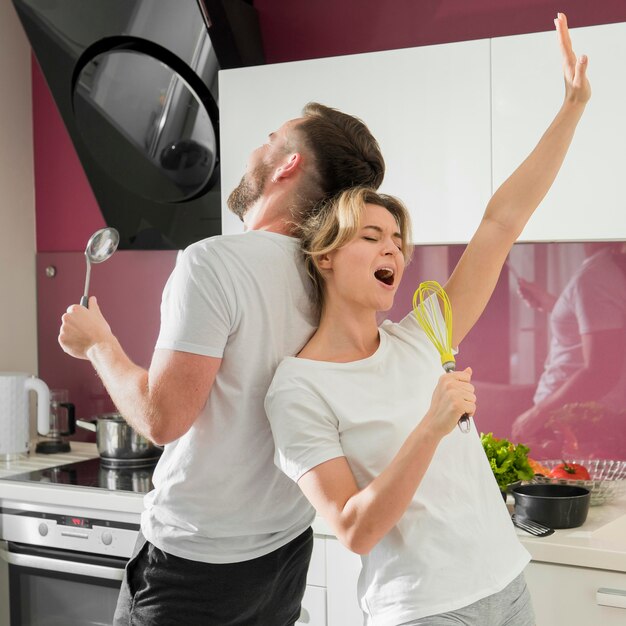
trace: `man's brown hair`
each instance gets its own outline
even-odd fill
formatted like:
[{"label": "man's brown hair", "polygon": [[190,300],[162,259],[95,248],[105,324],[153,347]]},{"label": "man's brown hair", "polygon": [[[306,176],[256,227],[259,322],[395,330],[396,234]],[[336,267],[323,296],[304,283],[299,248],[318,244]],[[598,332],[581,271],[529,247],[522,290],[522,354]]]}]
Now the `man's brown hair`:
[{"label": "man's brown hair", "polygon": [[306,152],[312,156],[313,171],[309,171],[309,183],[302,191],[303,209],[304,215],[294,216],[298,222],[319,203],[335,196],[346,189],[357,186],[362,186],[377,189],[382,182],[385,171],[385,164],[378,143],[364,123],[356,117],[312,101],[303,108],[303,120],[296,126],[296,132],[301,139]]}]

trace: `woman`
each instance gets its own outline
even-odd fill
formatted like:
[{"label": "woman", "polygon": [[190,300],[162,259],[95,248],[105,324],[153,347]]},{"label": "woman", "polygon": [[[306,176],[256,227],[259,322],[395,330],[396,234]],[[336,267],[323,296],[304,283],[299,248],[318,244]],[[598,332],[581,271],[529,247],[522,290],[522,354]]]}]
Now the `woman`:
[{"label": "woman", "polygon": [[[345,546],[364,556],[358,594],[369,624],[385,626],[452,623],[529,626],[535,623],[522,572],[530,557],[519,543],[473,425],[468,436],[455,427],[461,414],[474,415],[475,403],[470,369],[442,376],[439,356],[410,313],[401,323],[377,325],[377,312],[390,309],[409,254],[409,219],[400,201],[364,188],[344,193],[303,226],[302,245],[319,300],[321,314],[319,328],[297,357],[284,359],[278,369],[265,401],[276,444],[276,462],[299,486]],[[565,103],[531,155],[495,193],[476,232],[446,285],[454,313],[452,345],[457,346],[479,317],[489,299],[510,248],[554,180],[591,92],[585,76],[586,58],[576,59],[570,44],[565,17],[561,13],[555,21],[564,58],[566,85]]]}]

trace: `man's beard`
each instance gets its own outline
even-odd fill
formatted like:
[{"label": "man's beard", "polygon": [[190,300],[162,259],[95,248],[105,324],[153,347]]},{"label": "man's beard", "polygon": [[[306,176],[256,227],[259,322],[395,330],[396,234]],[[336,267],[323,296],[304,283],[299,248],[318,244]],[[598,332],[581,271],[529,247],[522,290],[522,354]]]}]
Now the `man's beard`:
[{"label": "man's beard", "polygon": [[255,168],[252,172],[244,175],[236,188],[232,191],[227,200],[227,205],[230,210],[242,220],[250,208],[261,196],[271,172],[271,165],[263,163]]}]

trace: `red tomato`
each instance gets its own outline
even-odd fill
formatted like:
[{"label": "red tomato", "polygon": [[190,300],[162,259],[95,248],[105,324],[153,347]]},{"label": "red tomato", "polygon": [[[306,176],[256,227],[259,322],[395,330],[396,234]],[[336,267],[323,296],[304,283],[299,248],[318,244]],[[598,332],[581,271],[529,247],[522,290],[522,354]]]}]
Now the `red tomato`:
[{"label": "red tomato", "polygon": [[583,465],[575,463],[569,463],[563,462],[554,467],[549,474],[550,477],[555,478],[575,480],[590,480],[590,475],[587,469]]}]

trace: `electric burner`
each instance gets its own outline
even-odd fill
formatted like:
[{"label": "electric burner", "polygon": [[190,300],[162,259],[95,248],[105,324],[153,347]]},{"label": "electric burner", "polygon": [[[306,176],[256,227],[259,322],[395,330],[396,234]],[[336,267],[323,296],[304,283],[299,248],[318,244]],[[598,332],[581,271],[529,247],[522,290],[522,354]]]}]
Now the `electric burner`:
[{"label": "electric burner", "polygon": [[113,491],[127,491],[139,493],[146,493],[153,489],[152,475],[158,459],[153,459],[150,463],[146,464],[149,459],[142,459],[142,466],[115,466],[107,465],[100,457],[87,460],[9,476],[3,479],[6,480],[55,485],[65,485],[103,489]]}]

